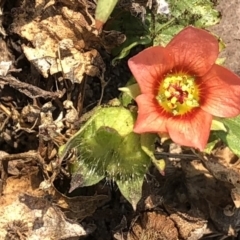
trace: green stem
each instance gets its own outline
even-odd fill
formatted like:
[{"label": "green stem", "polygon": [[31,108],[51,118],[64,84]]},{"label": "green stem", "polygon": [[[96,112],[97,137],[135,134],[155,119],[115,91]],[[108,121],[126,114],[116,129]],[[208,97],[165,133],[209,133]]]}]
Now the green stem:
[{"label": "green stem", "polygon": [[105,23],[111,14],[118,1],[119,0],[98,0],[96,9],[95,18],[103,23]]}]

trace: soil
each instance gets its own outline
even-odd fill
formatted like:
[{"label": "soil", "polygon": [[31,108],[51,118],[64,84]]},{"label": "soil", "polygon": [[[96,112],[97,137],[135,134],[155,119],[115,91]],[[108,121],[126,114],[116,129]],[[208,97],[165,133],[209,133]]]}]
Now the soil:
[{"label": "soil", "polygon": [[[135,211],[122,195],[113,181],[105,180],[90,187],[80,188],[69,193],[71,179],[68,173],[66,162],[58,163],[58,147],[64,144],[69,137],[81,127],[83,115],[99,103],[105,104],[110,100],[119,96],[118,88],[126,85],[131,75],[127,65],[127,57],[113,66],[111,62],[113,58],[110,53],[113,43],[106,47],[102,35],[89,35],[94,8],[88,7],[89,15],[76,16],[79,26],[74,21],[74,17],[70,21],[74,30],[78,29],[82,34],[83,42],[78,41],[74,42],[76,49],[69,42],[61,42],[64,46],[57,47],[53,39],[48,42],[43,36],[48,33],[46,29],[47,24],[54,23],[55,30],[60,36],[62,31],[68,36],[76,36],[69,29],[69,25],[57,29],[70,11],[66,11],[63,19],[54,18],[57,11],[66,5],[71,10],[86,13],[86,3],[94,6],[93,1],[50,1],[46,6],[44,1],[0,1],[0,5],[3,11],[1,18],[0,59],[0,171],[1,175],[0,184],[1,195],[0,200],[0,239],[77,239],[98,240],[183,239],[240,239],[240,200],[238,159],[228,148],[221,144],[215,148],[213,154],[205,159],[201,156],[196,159],[166,159],[167,166],[165,176],[161,175],[155,167],[150,168],[143,186],[143,196]],[[221,22],[208,30],[223,38],[226,47],[220,55],[225,58],[225,66],[240,75],[239,61],[240,57],[240,29],[237,24],[240,20],[240,0],[230,1],[219,1],[217,8],[221,13]],[[57,57],[67,60],[62,65],[62,69],[70,64],[64,51],[68,49],[74,58],[79,59],[84,63],[79,70],[73,67],[73,73],[56,71],[56,64],[50,70],[48,63],[53,63],[58,47],[62,55]],[[53,21],[42,25],[38,24],[37,12],[43,10],[41,22],[51,15]],[[43,47],[50,53],[48,57],[41,57],[42,51],[32,52],[32,47]],[[130,54],[140,51],[142,47],[136,47]],[[98,52],[87,45],[92,44]],[[56,50],[53,54],[49,46]],[[76,70],[80,75],[73,76]],[[38,59],[30,58],[35,54]],[[54,74],[46,74],[47,70]]]},{"label": "soil", "polygon": [[221,13],[221,19],[220,23],[210,28],[210,30],[217,34],[217,35],[221,37],[226,45],[226,49],[222,52],[222,57],[226,57],[225,66],[229,68],[236,73],[239,74],[239,65],[237,59],[239,59],[240,55],[239,56],[240,52],[235,50],[238,49],[240,45],[239,38],[240,40],[240,30],[238,26],[236,24],[239,20],[239,10],[240,12],[239,4],[240,4],[239,0],[235,0],[231,1],[219,1],[219,4],[217,8]]}]

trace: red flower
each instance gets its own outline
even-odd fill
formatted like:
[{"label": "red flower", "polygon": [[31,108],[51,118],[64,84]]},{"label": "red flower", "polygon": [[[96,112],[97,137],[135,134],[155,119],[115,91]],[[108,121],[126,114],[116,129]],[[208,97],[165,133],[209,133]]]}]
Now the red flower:
[{"label": "red flower", "polygon": [[207,143],[213,116],[222,117],[233,117],[240,114],[240,78],[229,70],[219,65],[215,64],[219,51],[217,39],[206,31],[191,27],[187,27],[174,37],[171,41],[165,48],[160,46],[152,47],[146,49],[130,59],[128,63],[130,68],[140,87],[141,93],[136,99],[138,106],[138,116],[134,128],[134,132],[138,133],[151,132],[163,132],[168,133],[172,140],[178,144],[196,148],[203,150]]}]

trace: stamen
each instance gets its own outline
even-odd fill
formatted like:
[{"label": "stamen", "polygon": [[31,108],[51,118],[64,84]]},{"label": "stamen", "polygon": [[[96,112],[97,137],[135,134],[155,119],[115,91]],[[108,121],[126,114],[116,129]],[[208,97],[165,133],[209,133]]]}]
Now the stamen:
[{"label": "stamen", "polygon": [[195,82],[195,78],[186,74],[170,74],[166,76],[164,80],[160,83],[158,94],[156,98],[161,106],[168,112],[172,113],[174,116],[178,115],[182,115],[190,111],[194,108],[199,106],[199,91],[196,83]]}]

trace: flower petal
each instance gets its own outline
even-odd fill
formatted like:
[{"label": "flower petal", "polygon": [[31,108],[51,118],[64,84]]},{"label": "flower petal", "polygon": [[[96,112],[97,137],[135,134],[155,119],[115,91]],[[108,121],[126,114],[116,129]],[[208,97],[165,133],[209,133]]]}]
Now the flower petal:
[{"label": "flower petal", "polygon": [[211,34],[204,30],[191,27],[187,27],[175,36],[166,47],[166,48],[172,52],[175,63],[176,71],[187,71],[191,74],[194,74],[198,76],[202,76],[209,70],[216,60],[218,56],[219,50],[218,42],[216,38]]},{"label": "flower petal", "polygon": [[170,116],[162,109],[161,108],[157,102],[157,101],[154,96],[155,95],[140,94],[136,99],[136,101],[138,105],[138,116],[133,130],[135,133],[156,132],[167,132],[165,125],[167,120]]},{"label": "flower petal", "polygon": [[208,112],[213,115],[219,117],[234,117],[240,114],[240,78],[229,70],[223,67],[218,65],[214,65],[210,71],[206,75],[201,78],[202,82],[200,86],[201,97],[203,101],[200,105],[203,110]]},{"label": "flower petal", "polygon": [[197,108],[185,116],[173,117],[168,120],[166,126],[169,134],[171,138],[175,143],[186,146],[191,147],[197,148],[202,151],[205,147],[207,143],[209,137],[211,124],[212,120],[212,115],[206,112],[205,112],[199,108]]},{"label": "flower petal", "polygon": [[159,82],[163,79],[165,73],[171,70],[173,66],[173,62],[171,57],[168,51],[164,48],[160,46],[151,47],[144,50],[138,54],[133,57],[129,59],[128,63],[129,67],[140,87],[142,93],[155,94],[158,89]]}]

